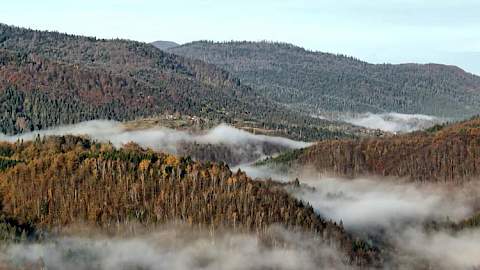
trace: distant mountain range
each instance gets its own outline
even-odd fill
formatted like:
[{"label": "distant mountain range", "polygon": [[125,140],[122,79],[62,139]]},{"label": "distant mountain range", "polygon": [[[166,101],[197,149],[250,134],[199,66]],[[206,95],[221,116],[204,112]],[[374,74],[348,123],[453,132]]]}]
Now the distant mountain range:
[{"label": "distant mountain range", "polygon": [[[464,228],[477,228],[480,223],[476,180],[480,175],[480,116],[467,120],[425,128],[423,120],[436,124],[437,118],[464,118],[478,113],[480,102],[480,78],[456,67],[433,64],[373,65],[350,57],[310,51],[288,44],[263,42],[196,42],[183,45],[162,41],[150,44],[126,40],[109,40],[19,28],[0,24],[0,188],[0,269],[64,269],[49,266],[48,253],[56,263],[61,256],[85,269],[110,267],[109,261],[117,261],[123,267],[141,269],[162,265],[163,255],[181,253],[198,268],[220,268],[210,254],[218,253],[229,266],[230,256],[241,264],[245,261],[234,253],[236,249],[246,250],[249,256],[258,253],[263,264],[252,269],[276,269],[284,267],[263,250],[274,248],[273,257],[284,257],[289,263],[285,269],[388,269],[439,269],[444,263],[441,257],[455,249],[455,253],[446,261],[463,266],[463,258],[474,257],[472,266],[477,266],[476,234],[464,234],[473,241],[459,244]],[[69,246],[43,250],[37,244],[56,245],[57,240],[69,235],[83,242],[83,235],[101,240],[103,234],[114,239],[135,240],[104,260],[95,261],[96,251],[110,245],[105,242],[79,249]],[[209,237],[183,251],[176,245],[193,235],[186,231],[186,238],[171,232],[165,243],[173,248],[165,250],[151,243],[159,253],[146,252],[136,239],[149,238],[150,233],[161,234],[163,226],[180,228],[182,224]],[[437,188],[454,193],[453,185],[463,185],[475,194],[460,212],[471,212],[452,222],[432,201],[452,202],[455,197],[433,196]],[[255,241],[227,237],[228,245],[217,245],[229,253],[210,250],[208,243],[232,233],[256,236]],[[432,193],[414,192],[414,197],[427,197],[423,200],[409,200],[411,192],[388,193],[390,180],[405,183],[400,189],[418,191],[422,182]],[[134,265],[118,257],[133,247],[145,254]],[[359,128],[345,122],[392,131],[426,129],[400,135]],[[27,246],[26,258],[10,256],[9,249]],[[352,229],[347,220],[369,220],[372,225]],[[347,184],[331,191],[316,184],[321,182]],[[373,182],[349,192],[349,182]],[[318,208],[318,204],[343,210],[342,215],[332,215],[331,210]],[[316,143],[297,142],[265,135],[278,135]],[[93,121],[73,126],[65,126],[93,119],[108,119],[122,121]],[[329,182],[322,175],[353,180]],[[267,166],[268,171],[254,173],[255,165]],[[245,167],[260,178],[253,179],[240,169]],[[323,263],[334,265],[337,259],[345,267],[322,267]],[[53,126],[64,126],[39,133],[27,131],[47,129]],[[243,244],[246,240],[258,247],[253,250]],[[205,256],[197,256],[199,247],[207,251]],[[284,232],[278,236],[268,233],[272,229]],[[384,212],[399,219],[383,219]],[[273,156],[254,164],[250,163],[268,155]],[[313,181],[302,179],[301,174],[309,174]],[[335,115],[344,122],[326,120]],[[448,240],[435,241],[437,233]],[[206,131],[222,122],[229,124]],[[4,256],[12,267],[2,265]],[[370,192],[384,182],[389,185]],[[299,245],[303,253],[292,252]],[[313,258],[308,265],[301,262],[308,258]],[[29,256],[39,265],[30,265]],[[314,194],[310,198],[298,194]],[[273,180],[283,177],[284,183]]]},{"label": "distant mountain range", "polygon": [[435,64],[420,65],[416,64],[393,65],[389,64],[374,65],[346,56],[310,51],[290,44],[265,42],[231,42],[219,43],[204,41],[190,43],[169,49],[173,53],[213,64],[230,72],[243,83],[252,87],[258,94],[272,99],[277,102],[309,113],[318,114],[335,112],[380,113],[388,112],[415,113],[454,118],[465,118],[479,113],[480,103],[480,77],[468,73],[457,67]]},{"label": "distant mountain range", "polygon": [[[246,129],[255,128],[269,133],[308,141],[361,135],[366,131],[352,128],[352,125],[326,120],[322,114],[353,112],[385,112],[420,113],[455,118],[464,118],[477,113],[480,103],[480,78],[455,67],[436,65],[373,65],[348,57],[307,51],[293,45],[263,42],[236,42],[224,43],[198,42],[172,47],[166,52],[149,44],[125,40],[110,40],[19,28],[0,24],[0,133],[14,134],[95,119],[110,119],[126,121],[167,114],[175,114],[197,116],[218,123],[224,122]],[[157,42],[156,46],[165,48],[176,45],[171,42]]]},{"label": "distant mountain range", "polygon": [[229,73],[213,65],[197,60],[192,60],[162,51],[149,44],[124,40],[103,40],[87,37],[24,29],[0,24],[0,132],[10,134],[96,119],[130,120],[167,113],[198,116],[218,122],[235,123],[244,126],[252,126],[273,130],[280,130],[288,136],[310,140],[331,137],[346,136],[342,131],[330,130],[331,122],[300,114],[257,94],[252,88],[243,85]]}]

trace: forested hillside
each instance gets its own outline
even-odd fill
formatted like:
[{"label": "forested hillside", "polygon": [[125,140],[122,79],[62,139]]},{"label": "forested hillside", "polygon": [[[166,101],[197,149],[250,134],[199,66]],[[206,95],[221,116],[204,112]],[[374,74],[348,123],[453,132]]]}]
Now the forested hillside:
[{"label": "forested hillside", "polygon": [[202,41],[171,48],[169,52],[214,64],[230,72],[244,83],[251,86],[258,94],[272,98],[276,101],[312,113],[325,112],[383,112],[416,113],[446,117],[463,118],[477,114],[480,103],[480,77],[465,72],[457,67],[433,64],[423,65],[414,64],[392,65],[388,64],[374,65],[349,57],[305,50],[289,44],[265,42],[232,42],[218,43]]},{"label": "forested hillside", "polygon": [[426,131],[388,137],[353,140],[334,140],[322,141],[311,147],[305,149],[287,153],[271,160],[267,160],[265,164],[274,164],[296,168],[305,166],[321,172],[330,173],[350,177],[365,175],[373,175],[403,177],[416,181],[460,182],[480,177],[480,118],[475,118],[471,120],[455,124],[443,126],[437,126]]},{"label": "forested hillside", "polygon": [[251,88],[244,86],[227,72],[198,60],[191,60],[164,52],[151,45],[127,40],[106,40],[49,32],[36,31],[13,27],[0,24],[0,132],[11,134],[62,124],[69,124],[81,121],[101,118],[105,119],[128,120],[165,113],[177,112],[181,114],[199,116],[229,123],[241,120],[248,121],[265,128],[276,130],[292,131],[291,137],[302,137],[310,139],[342,136],[342,132],[331,131],[324,127],[331,125],[328,121],[313,118],[296,113],[257,94]]},{"label": "forested hillside", "polygon": [[139,223],[148,227],[175,221],[213,229],[225,228],[262,234],[270,225],[279,224],[287,228],[315,233],[323,243],[342,249],[352,263],[363,265],[376,260],[377,252],[361,241],[352,239],[341,226],[323,219],[314,212],[313,208],[295,199],[274,182],[253,181],[242,172],[232,173],[226,165],[212,163],[204,164],[187,159],[142,149],[135,145],[128,145],[123,149],[115,149],[110,145],[95,143],[83,138],[68,136],[39,139],[32,142],[11,144],[5,143],[0,144],[0,153],[3,159],[14,160],[18,163],[3,165],[0,175],[0,190],[3,214],[14,219],[20,224],[30,224],[39,229],[47,230],[59,228],[74,224],[84,224],[110,230]]}]

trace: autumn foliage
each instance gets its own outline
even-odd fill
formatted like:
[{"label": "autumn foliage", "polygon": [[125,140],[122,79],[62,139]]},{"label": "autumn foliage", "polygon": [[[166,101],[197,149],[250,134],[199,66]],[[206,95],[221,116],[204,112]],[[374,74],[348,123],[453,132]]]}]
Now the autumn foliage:
[{"label": "autumn foliage", "polygon": [[311,167],[320,172],[332,173],[343,176],[352,177],[363,175],[370,175],[400,177],[416,181],[431,181],[450,182],[455,181],[459,182],[468,180],[480,176],[480,119],[476,118],[471,120],[443,127],[438,127],[422,132],[379,138],[370,138],[354,140],[331,140],[323,141],[294,155],[292,160],[283,161],[295,166],[306,166]]},{"label": "autumn foliage", "polygon": [[271,225],[278,224],[290,229],[312,232],[329,245],[345,250],[352,262],[363,264],[372,260],[376,253],[369,246],[353,240],[337,223],[324,220],[315,213],[313,208],[293,198],[279,186],[271,182],[253,181],[242,172],[232,173],[226,165],[213,163],[205,164],[182,158],[142,149],[132,143],[121,150],[77,137],[52,137],[31,142],[2,145],[19,163],[0,174],[3,211],[6,215],[14,217],[21,222],[34,224],[39,228],[49,230],[73,224],[86,224],[110,230],[139,223],[148,227],[171,222],[179,222],[214,230],[218,228],[229,228],[234,230],[254,232],[261,234]]}]

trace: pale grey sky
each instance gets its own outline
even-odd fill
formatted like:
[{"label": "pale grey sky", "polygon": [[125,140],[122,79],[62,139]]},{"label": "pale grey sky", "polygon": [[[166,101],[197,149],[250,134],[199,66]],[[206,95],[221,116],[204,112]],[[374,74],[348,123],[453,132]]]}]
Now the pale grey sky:
[{"label": "pale grey sky", "polygon": [[0,22],[37,29],[58,31],[104,38],[125,38],[148,42],[156,40],[169,40],[181,43],[202,39],[221,41],[228,40],[265,40],[289,42],[309,49],[350,55],[373,63],[434,62],[457,65],[469,71],[480,75],[480,1],[476,0],[295,0],[244,0],[240,1],[218,0],[102,0],[67,1],[63,0],[4,0],[0,7]]}]

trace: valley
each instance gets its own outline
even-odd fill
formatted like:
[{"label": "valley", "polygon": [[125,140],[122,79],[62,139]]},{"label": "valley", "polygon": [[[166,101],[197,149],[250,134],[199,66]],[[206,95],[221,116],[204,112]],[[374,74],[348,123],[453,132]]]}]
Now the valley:
[{"label": "valley", "polygon": [[287,43],[271,42],[220,42],[198,41],[181,45],[166,41],[148,43],[123,39],[104,39],[47,31],[41,31],[0,24],[0,269],[15,270],[70,269],[74,270],[159,269],[291,270],[296,269],[474,269],[480,268],[480,130],[479,105],[480,77],[452,66],[436,64],[372,64],[347,56],[311,51]]}]

